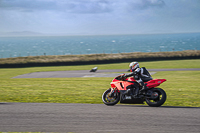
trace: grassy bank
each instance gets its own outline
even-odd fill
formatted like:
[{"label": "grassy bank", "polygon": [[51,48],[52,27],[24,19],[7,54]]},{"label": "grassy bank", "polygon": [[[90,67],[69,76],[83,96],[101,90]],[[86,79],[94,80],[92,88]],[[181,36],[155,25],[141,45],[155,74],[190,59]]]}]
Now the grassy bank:
[{"label": "grassy bank", "polygon": [[45,66],[71,65],[84,64],[95,64],[99,63],[99,64],[123,62],[128,62],[133,60],[142,61],[146,61],[165,60],[186,59],[199,59],[200,57],[200,51],[196,50],[190,50],[186,51],[168,52],[154,52],[144,53],[140,52],[130,53],[107,54],[99,54],[79,55],[66,55],[60,56],[62,55],[56,56],[34,56],[22,57],[10,58],[0,59],[0,67],[8,68],[9,67],[16,67]]},{"label": "grassy bank", "polygon": [[[75,70],[90,70],[92,67],[97,66],[101,69],[127,69],[129,62],[125,63],[117,63],[111,64],[91,65],[72,66],[50,67],[41,67],[19,68],[14,68],[0,69],[0,102],[38,102],[61,103],[102,103],[101,96],[104,91],[110,87],[110,83],[113,78],[108,77],[106,78],[52,78],[18,79],[12,79],[12,77],[23,74],[32,72],[47,71]],[[200,77],[200,71],[170,71],[166,72],[157,72],[152,78],[164,78],[168,80],[160,86],[166,91],[168,97],[165,106],[185,106],[200,107],[199,97],[200,93],[199,81]],[[195,60],[184,60],[166,61],[144,62],[140,62],[141,67],[144,66],[148,69],[153,68],[200,68],[200,58]]]}]

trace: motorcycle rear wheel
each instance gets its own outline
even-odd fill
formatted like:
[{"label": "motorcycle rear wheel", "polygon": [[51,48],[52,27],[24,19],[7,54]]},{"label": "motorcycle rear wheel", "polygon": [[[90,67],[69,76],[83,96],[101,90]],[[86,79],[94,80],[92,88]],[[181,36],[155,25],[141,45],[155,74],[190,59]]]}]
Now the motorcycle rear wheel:
[{"label": "motorcycle rear wheel", "polygon": [[158,107],[162,105],[166,100],[167,96],[164,90],[160,88],[155,88],[151,90],[152,92],[152,96],[151,97],[153,98],[146,97],[145,100],[148,105],[152,107]]},{"label": "motorcycle rear wheel", "polygon": [[120,93],[118,92],[114,92],[115,94],[115,96],[110,97],[109,94],[111,90],[112,89],[109,89],[105,91],[102,96],[102,100],[104,104],[110,106],[114,105],[118,103],[120,99]]}]

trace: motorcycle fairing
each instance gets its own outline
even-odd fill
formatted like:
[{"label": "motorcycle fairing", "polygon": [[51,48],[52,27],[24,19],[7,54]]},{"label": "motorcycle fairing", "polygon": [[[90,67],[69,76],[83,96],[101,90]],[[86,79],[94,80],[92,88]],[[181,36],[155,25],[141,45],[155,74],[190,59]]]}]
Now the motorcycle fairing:
[{"label": "motorcycle fairing", "polygon": [[127,90],[128,87],[129,89],[129,86],[134,86],[138,83],[137,82],[129,81],[114,81],[110,83],[112,88],[113,88],[117,87],[119,91],[120,90]]},{"label": "motorcycle fairing", "polygon": [[146,86],[149,88],[153,88],[158,86],[162,83],[166,81],[166,79],[155,79],[151,80],[147,82],[144,82],[148,84]]}]

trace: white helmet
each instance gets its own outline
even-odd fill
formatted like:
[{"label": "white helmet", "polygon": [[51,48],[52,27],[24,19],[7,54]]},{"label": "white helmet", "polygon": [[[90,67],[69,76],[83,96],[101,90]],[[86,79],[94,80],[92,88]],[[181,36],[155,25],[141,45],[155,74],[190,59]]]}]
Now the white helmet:
[{"label": "white helmet", "polygon": [[139,63],[137,62],[131,62],[129,66],[131,72],[132,72],[136,69],[139,68]]}]

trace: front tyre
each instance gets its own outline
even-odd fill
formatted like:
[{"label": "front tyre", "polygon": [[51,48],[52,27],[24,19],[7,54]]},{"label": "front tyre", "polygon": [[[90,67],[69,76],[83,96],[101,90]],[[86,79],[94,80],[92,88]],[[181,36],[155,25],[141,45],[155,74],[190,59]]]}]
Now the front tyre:
[{"label": "front tyre", "polygon": [[109,105],[114,105],[118,103],[120,99],[120,93],[116,91],[117,92],[115,92],[111,95],[110,96],[111,89],[109,89],[105,91],[102,96],[102,100],[104,104]]},{"label": "front tyre", "polygon": [[151,91],[151,96],[150,97],[146,97],[145,100],[148,105],[152,107],[158,107],[162,105],[166,100],[167,96],[164,90],[160,88],[155,88],[149,91]]}]

